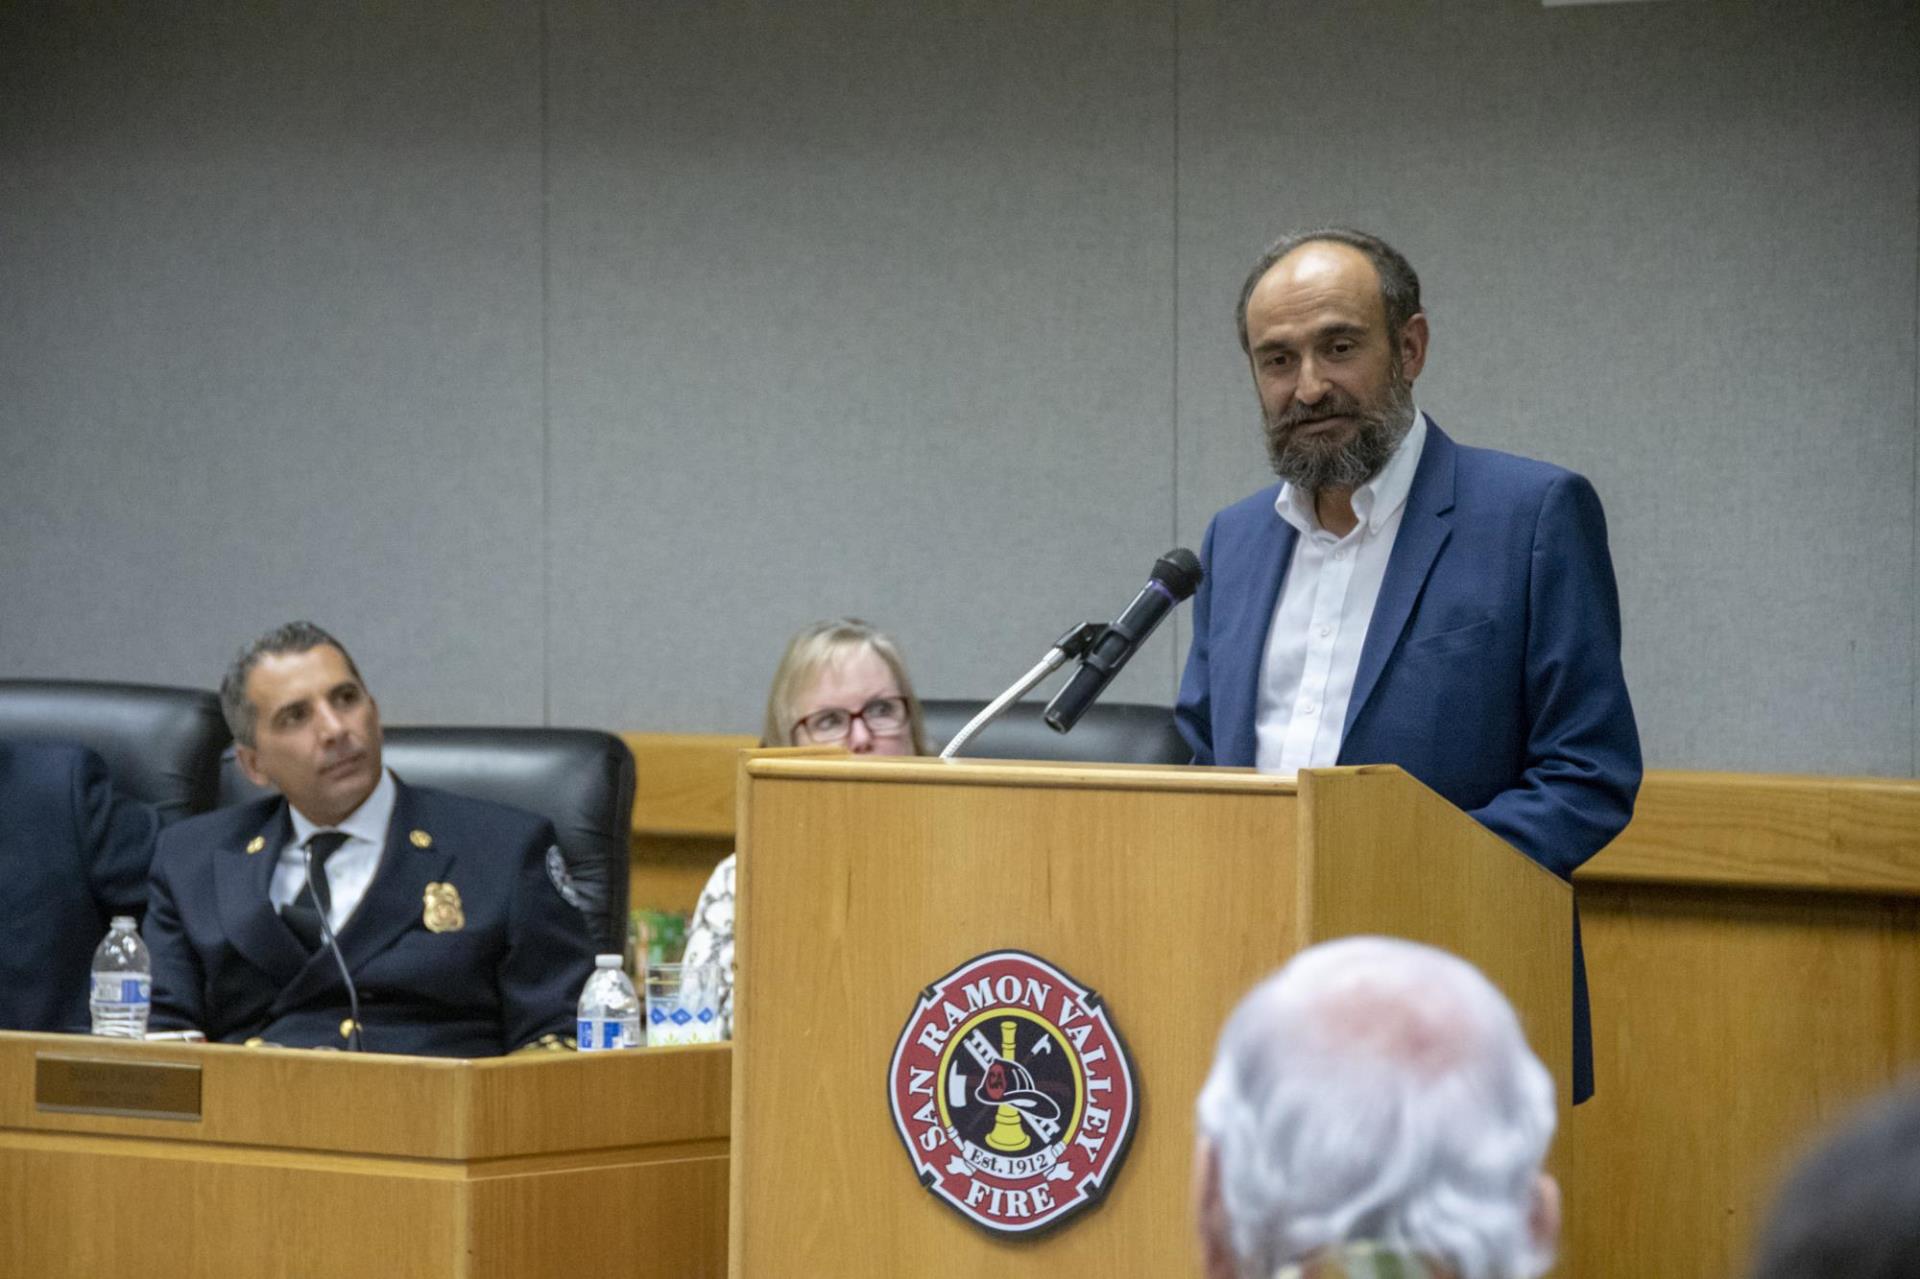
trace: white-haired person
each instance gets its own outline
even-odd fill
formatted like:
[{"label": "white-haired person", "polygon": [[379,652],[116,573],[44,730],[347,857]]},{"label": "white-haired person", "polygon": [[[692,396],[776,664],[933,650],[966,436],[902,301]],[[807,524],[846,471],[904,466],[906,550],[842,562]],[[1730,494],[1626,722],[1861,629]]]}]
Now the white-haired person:
[{"label": "white-haired person", "polygon": [[[887,634],[859,618],[843,618],[812,623],[791,637],[776,669],[768,695],[761,746],[841,745],[855,755],[922,755],[927,753],[922,710],[897,643]],[[736,857],[730,854],[715,867],[699,899],[690,924],[683,962],[688,965],[718,964],[721,987],[721,1014],[726,1035],[732,1034],[733,939]]]},{"label": "white-haired person", "polygon": [[1198,1100],[1194,1195],[1208,1279],[1533,1279],[1549,1269],[1559,1230],[1559,1190],[1542,1167],[1557,1123],[1552,1078],[1528,1046],[1509,1002],[1474,966],[1444,951],[1398,939],[1356,936],[1310,947],[1253,989],[1233,1011],[1221,1034],[1211,1072]]}]

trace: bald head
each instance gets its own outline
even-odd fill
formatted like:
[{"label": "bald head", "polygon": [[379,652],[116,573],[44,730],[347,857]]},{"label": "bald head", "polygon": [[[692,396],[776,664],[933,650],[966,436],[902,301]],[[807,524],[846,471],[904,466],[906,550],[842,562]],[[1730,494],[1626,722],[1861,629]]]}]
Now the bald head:
[{"label": "bald head", "polygon": [[1310,241],[1291,251],[1256,280],[1243,311],[1243,322],[1247,323],[1249,341],[1258,340],[1253,320],[1283,323],[1327,309],[1354,325],[1378,329],[1384,335],[1389,331],[1378,272],[1366,255],[1348,245],[1327,241]]},{"label": "bald head", "polygon": [[1251,295],[1276,264],[1307,244],[1343,246],[1364,256],[1370,265],[1382,308],[1381,312],[1388,334],[1396,334],[1422,307],[1420,280],[1408,260],[1383,239],[1348,227],[1325,227],[1284,235],[1267,246],[1248,272],[1237,300],[1236,321],[1242,350],[1250,352],[1247,313]]}]

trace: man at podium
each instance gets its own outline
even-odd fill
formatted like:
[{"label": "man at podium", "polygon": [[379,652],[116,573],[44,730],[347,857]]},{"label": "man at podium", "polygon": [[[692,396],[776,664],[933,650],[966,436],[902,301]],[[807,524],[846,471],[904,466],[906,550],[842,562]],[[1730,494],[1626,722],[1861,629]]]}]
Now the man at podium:
[{"label": "man at podium", "polygon": [[[199,1028],[211,1039],[463,1057],[496,1055],[567,1033],[592,959],[584,918],[563,896],[551,825],[531,813],[403,783],[382,767],[379,711],[345,648],[312,623],[293,622],[263,636],[240,654],[221,683],[221,700],[244,772],[281,795],[201,815],[166,829],[156,847],[144,933],[153,958],[153,1022],[158,1027]],[[362,1017],[356,1028],[343,966],[351,975]]]},{"label": "man at podium", "polygon": [[[1603,514],[1593,487],[1579,475],[1544,463],[1457,444],[1415,405],[1411,387],[1423,368],[1430,338],[1416,274],[1405,258],[1374,235],[1336,228],[1283,237],[1262,256],[1242,287],[1238,321],[1262,413],[1270,460],[1281,481],[1216,514],[1202,544],[1206,578],[1194,598],[1193,637],[1175,716],[1198,762],[1284,773],[1339,764],[1394,763],[1563,879],[1612,839],[1628,822],[1642,772],[1638,736],[1620,664],[1620,615]],[[1590,1093],[1583,972],[1576,956],[1575,1099]]]}]

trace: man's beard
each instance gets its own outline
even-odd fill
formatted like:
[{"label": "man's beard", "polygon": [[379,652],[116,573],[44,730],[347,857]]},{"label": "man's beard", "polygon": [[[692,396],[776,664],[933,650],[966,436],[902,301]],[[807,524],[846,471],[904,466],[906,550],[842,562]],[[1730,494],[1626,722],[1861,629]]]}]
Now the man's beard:
[{"label": "man's beard", "polygon": [[[1272,467],[1277,476],[1305,492],[1316,494],[1327,489],[1353,490],[1371,479],[1386,463],[1412,426],[1414,409],[1410,386],[1396,360],[1389,370],[1387,383],[1377,402],[1365,405],[1339,388],[1330,388],[1319,403],[1309,406],[1294,401],[1278,414],[1263,411],[1264,431]],[[1302,429],[1312,423],[1332,417],[1347,417],[1355,424],[1343,439],[1331,434],[1302,435]]]}]

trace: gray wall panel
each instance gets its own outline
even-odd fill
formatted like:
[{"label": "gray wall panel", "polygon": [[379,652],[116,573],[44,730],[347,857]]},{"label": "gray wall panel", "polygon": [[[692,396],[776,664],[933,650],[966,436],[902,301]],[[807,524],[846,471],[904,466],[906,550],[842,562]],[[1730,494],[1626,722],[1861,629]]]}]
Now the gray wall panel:
[{"label": "gray wall panel", "polygon": [[[1280,228],[1333,218],[1377,228],[1404,247],[1426,277],[1436,338],[1420,401],[1462,439],[1553,459],[1592,475],[1609,507],[1648,757],[1655,765],[1906,774],[1914,771],[1920,318],[1920,36],[1910,4],[1229,4],[1151,0],[1097,6],[629,5],[603,0],[454,4],[269,13],[213,5],[79,17],[71,6],[7,5],[0,24],[0,672],[207,682],[239,638],[291,612],[312,612],[353,640],[392,718],[577,722],[670,729],[750,729],[783,635],[815,614],[855,610],[899,631],[928,693],[986,695],[1016,676],[1068,622],[1112,615],[1158,553],[1264,479],[1252,394],[1232,334],[1230,304],[1251,254]],[[1185,626],[1158,637],[1115,695],[1171,697]]]},{"label": "gray wall panel", "polygon": [[0,40],[9,105],[0,119],[0,573],[0,671],[208,683],[241,640],[288,615],[313,614],[353,644],[391,718],[540,720],[542,713],[539,103],[538,25],[532,13],[449,4],[267,16],[223,7],[192,13],[11,12]]},{"label": "gray wall panel", "polygon": [[[1171,20],[1154,5],[1111,6],[1025,25],[997,7],[847,11],[837,17],[770,2],[670,10],[571,2],[556,7],[553,34],[553,352],[555,717],[673,729],[757,727],[766,681],[787,633],[813,617],[856,612],[898,632],[925,693],[986,696],[1012,680],[1073,620],[1112,616],[1139,586],[1170,534]],[[1162,638],[1117,695],[1167,698],[1177,652]]]},{"label": "gray wall panel", "polygon": [[[1421,271],[1435,338],[1418,400],[1460,439],[1552,459],[1590,475],[1607,501],[1627,627],[1626,657],[1651,765],[1905,774],[1912,768],[1915,368],[1916,61],[1912,15],[1903,6],[1860,6],[1814,23],[1776,6],[1651,5],[1539,11],[1512,6],[1422,11],[1382,4],[1322,9],[1190,6],[1182,25],[1180,510],[1183,533],[1198,538],[1208,513],[1264,481],[1251,387],[1231,329],[1232,297],[1257,246],[1279,230],[1336,219],[1370,227],[1397,242]],[[1390,74],[1333,110],[1261,114],[1270,89],[1259,74],[1283,43],[1288,61],[1323,66],[1361,49]]]}]

